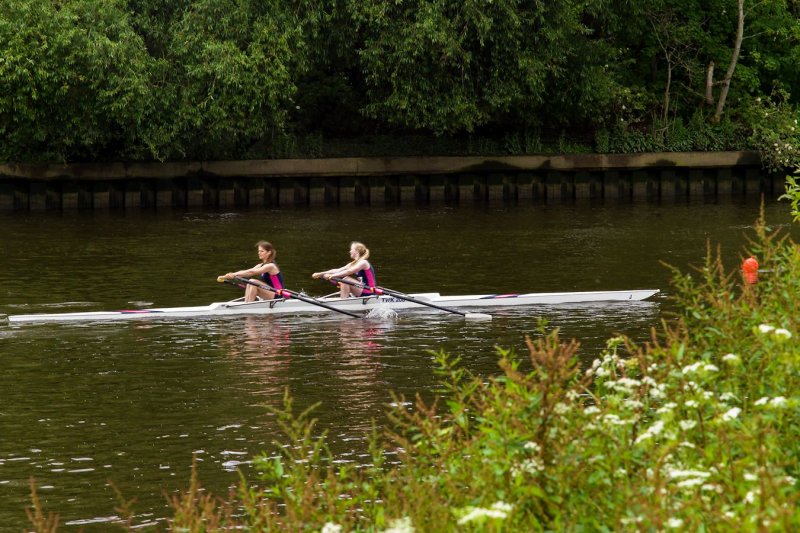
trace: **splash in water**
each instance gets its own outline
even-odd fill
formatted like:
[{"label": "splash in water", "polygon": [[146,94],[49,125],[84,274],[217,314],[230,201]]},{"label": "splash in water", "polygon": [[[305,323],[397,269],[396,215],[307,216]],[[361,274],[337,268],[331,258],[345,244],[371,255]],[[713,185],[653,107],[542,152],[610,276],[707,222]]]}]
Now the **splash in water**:
[{"label": "splash in water", "polygon": [[384,321],[391,321],[396,320],[398,316],[396,311],[390,307],[384,306],[377,306],[372,309],[366,316],[367,319],[372,319]]}]

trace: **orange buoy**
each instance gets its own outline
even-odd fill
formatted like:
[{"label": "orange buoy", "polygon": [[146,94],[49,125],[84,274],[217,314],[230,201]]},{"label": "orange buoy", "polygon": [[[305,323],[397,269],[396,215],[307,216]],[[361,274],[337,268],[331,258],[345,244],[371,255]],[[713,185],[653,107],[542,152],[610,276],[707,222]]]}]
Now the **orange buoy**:
[{"label": "orange buoy", "polygon": [[749,257],[744,260],[741,267],[745,283],[750,284],[756,284],[758,281],[758,271],[759,265],[757,260],[753,257]]}]

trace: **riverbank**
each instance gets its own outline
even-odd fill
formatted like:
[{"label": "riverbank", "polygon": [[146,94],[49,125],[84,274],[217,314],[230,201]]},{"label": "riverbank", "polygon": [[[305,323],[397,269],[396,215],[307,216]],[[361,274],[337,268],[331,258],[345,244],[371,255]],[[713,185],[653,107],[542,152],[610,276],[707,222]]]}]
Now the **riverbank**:
[{"label": "riverbank", "polygon": [[757,152],[673,152],[638,154],[575,154],[530,156],[341,158],[147,163],[54,164],[0,164],[0,211],[157,208],[174,207],[244,208],[343,205],[403,205],[442,202],[456,205],[462,202],[570,202],[583,199],[625,201],[634,199],[663,200],[697,197],[775,195],[783,192],[784,175],[764,172]]}]

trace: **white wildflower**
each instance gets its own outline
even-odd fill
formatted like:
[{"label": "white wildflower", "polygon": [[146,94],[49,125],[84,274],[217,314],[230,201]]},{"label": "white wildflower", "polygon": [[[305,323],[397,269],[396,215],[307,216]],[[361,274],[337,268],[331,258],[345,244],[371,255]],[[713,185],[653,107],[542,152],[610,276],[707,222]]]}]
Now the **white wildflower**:
[{"label": "white wildflower", "polygon": [[716,372],[719,370],[718,367],[712,364],[706,364],[703,368],[705,372]]},{"label": "white wildflower", "polygon": [[415,529],[411,520],[411,518],[406,516],[402,518],[391,520],[388,524],[388,528],[384,530],[384,533],[414,533]]},{"label": "white wildflower", "polygon": [[538,443],[531,441],[529,441],[524,444],[523,448],[527,450],[531,450],[535,452],[536,452],[540,451],[541,447]]},{"label": "white wildflower", "polygon": [[628,409],[632,409],[633,410],[642,408],[643,406],[642,402],[641,402],[637,400],[630,399],[626,399],[623,403],[624,407]]},{"label": "white wildflower", "polygon": [[571,390],[567,392],[566,397],[570,400],[574,400],[572,401],[579,399],[580,395],[575,391]]},{"label": "white wildflower", "polygon": [[725,362],[729,364],[735,364],[739,362],[740,360],[739,356],[733,353],[729,353],[725,355],[724,355],[722,359]]},{"label": "white wildflower", "polygon": [[785,339],[789,339],[792,337],[792,333],[786,329],[782,328],[777,328],[779,329],[774,330],[774,335]]},{"label": "white wildflower", "polygon": [[687,431],[692,429],[697,426],[697,422],[694,420],[682,420],[678,423],[682,430]]},{"label": "white wildflower", "polygon": [[484,518],[505,519],[512,508],[512,506],[503,502],[497,502],[488,509],[477,507],[475,508],[471,508],[470,512],[465,515],[458,520],[458,524],[462,525],[480,518]]},{"label": "white wildflower", "polygon": [[667,474],[670,479],[677,479],[694,477],[708,478],[711,474],[707,472],[695,470],[668,470]]},{"label": "white wildflower", "polygon": [[596,414],[600,412],[600,409],[596,406],[589,406],[584,409],[584,413],[587,415],[591,415]]},{"label": "white wildflower", "polygon": [[321,530],[321,533],[341,533],[342,529],[342,526],[331,522],[327,522],[323,527]]},{"label": "white wildflower", "polygon": [[629,394],[633,393],[635,388],[641,385],[641,382],[637,380],[629,378],[622,378],[618,380],[618,381],[606,384],[610,387],[620,392]]},{"label": "white wildflower", "polygon": [[767,397],[763,397],[753,403],[756,406],[762,406],[767,404],[769,400],[769,398]]},{"label": "white wildflower", "polygon": [[608,414],[603,417],[603,420],[606,424],[611,425],[623,426],[632,423],[631,421],[622,419],[616,415],[612,414]]},{"label": "white wildflower", "polygon": [[510,504],[505,503],[505,502],[500,501],[498,502],[497,502],[492,505],[492,509],[507,513],[511,512],[512,508],[514,507]]},{"label": "white wildflower", "polygon": [[716,484],[704,484],[701,488],[702,491],[709,492],[715,492],[720,494],[724,491],[723,490],[721,486]]},{"label": "white wildflower", "polygon": [[752,473],[746,472],[743,476],[746,481],[748,481],[753,482],[758,481],[758,476]]},{"label": "white wildflower", "polygon": [[744,499],[746,503],[752,504],[756,501],[757,491],[753,490],[755,491],[750,491],[746,494],[745,499]]},{"label": "white wildflower", "polygon": [[683,525],[683,520],[678,518],[671,518],[667,521],[666,526],[671,529],[678,529],[682,527]]},{"label": "white wildflower", "polygon": [[677,485],[680,488],[693,488],[700,485],[704,484],[704,480],[699,478],[689,478],[679,482]]},{"label": "white wildflower", "polygon": [[766,334],[771,332],[775,330],[775,329],[772,325],[762,324],[758,326],[758,330],[762,333]]},{"label": "white wildflower", "polygon": [[733,420],[737,418],[741,412],[741,408],[733,407],[722,415],[722,419],[725,421],[729,421]]},{"label": "white wildflower", "polygon": [[665,414],[669,413],[677,407],[677,404],[673,402],[669,402],[664,405],[656,411],[659,414]]},{"label": "white wildflower", "polygon": [[658,435],[663,431],[664,427],[663,421],[656,421],[653,425],[649,427],[646,431],[637,437],[635,443],[639,443],[654,436]]},{"label": "white wildflower", "polygon": [[695,401],[694,400],[690,400],[685,402],[685,406],[691,408],[697,408],[699,404]]},{"label": "white wildflower", "polygon": [[693,443],[686,441],[684,441],[680,443],[680,446],[686,448],[691,449],[695,449],[696,447]]},{"label": "white wildflower", "polygon": [[525,472],[536,475],[539,472],[544,471],[545,467],[543,463],[537,459],[526,459],[518,466],[517,473]]},{"label": "white wildflower", "polygon": [[562,415],[567,413],[570,411],[570,407],[566,404],[559,402],[554,407],[554,412],[557,414]]},{"label": "white wildflower", "polygon": [[725,392],[720,395],[720,400],[725,402],[733,400],[737,399],[736,398],[734,394],[730,392]]},{"label": "white wildflower", "polygon": [[701,362],[697,362],[693,364],[686,366],[682,369],[682,373],[686,375],[687,374],[689,374],[697,372],[700,367],[702,363]]}]

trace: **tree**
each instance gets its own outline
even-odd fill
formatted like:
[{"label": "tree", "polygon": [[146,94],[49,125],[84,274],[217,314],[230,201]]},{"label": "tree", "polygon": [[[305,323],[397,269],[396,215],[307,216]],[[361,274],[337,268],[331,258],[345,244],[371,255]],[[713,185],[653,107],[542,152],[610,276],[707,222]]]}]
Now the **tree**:
[{"label": "tree", "polygon": [[535,112],[547,104],[547,83],[564,77],[576,41],[587,32],[581,21],[582,9],[578,3],[563,0],[544,3],[513,0],[417,0],[406,2],[387,2],[380,0],[351,0],[349,7],[365,41],[358,54],[365,74],[368,102],[364,109],[367,116],[406,128],[431,130],[437,133],[471,131],[504,114],[513,114],[536,123]]},{"label": "tree", "polygon": [[149,74],[151,61],[141,39],[131,28],[124,2],[115,0],[100,3],[89,0],[68,0],[60,2],[43,2],[35,0],[1,0],[0,5],[0,90],[0,132],[4,141],[0,147],[0,157],[6,160],[87,158],[102,158],[105,152],[118,150],[133,143],[143,123],[151,95]]}]

